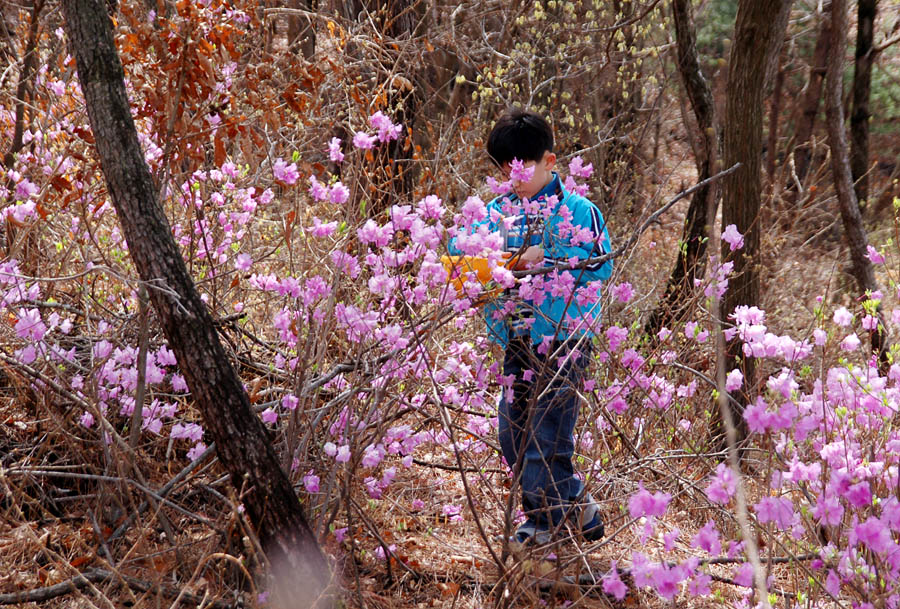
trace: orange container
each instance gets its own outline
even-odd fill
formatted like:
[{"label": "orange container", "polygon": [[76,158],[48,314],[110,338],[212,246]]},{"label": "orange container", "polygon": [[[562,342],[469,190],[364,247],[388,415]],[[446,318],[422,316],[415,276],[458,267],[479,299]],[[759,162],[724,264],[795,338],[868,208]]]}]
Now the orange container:
[{"label": "orange container", "polygon": [[[490,264],[488,259],[483,257],[469,256],[451,256],[442,256],[441,260],[451,279],[449,280],[458,293],[461,293],[469,274],[474,272],[478,280],[483,286],[493,279],[492,273],[497,264]],[[509,259],[510,255],[509,253],[502,254],[504,259]]]}]

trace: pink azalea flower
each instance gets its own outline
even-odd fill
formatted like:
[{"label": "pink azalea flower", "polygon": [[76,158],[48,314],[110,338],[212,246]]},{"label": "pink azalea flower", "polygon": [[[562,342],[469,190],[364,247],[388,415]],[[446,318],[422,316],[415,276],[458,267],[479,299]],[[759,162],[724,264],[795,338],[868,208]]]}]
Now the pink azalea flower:
[{"label": "pink azalea flower", "polygon": [[753,576],[754,572],[752,564],[748,563],[744,563],[736,568],[734,572],[733,579],[736,584],[742,586],[749,588],[752,588],[753,584]]},{"label": "pink azalea flower", "polygon": [[717,467],[716,472],[712,478],[706,490],[706,494],[711,502],[724,505],[730,501],[736,490],[737,486],[737,482],[733,473],[729,466],[721,462]]},{"label": "pink azalea flower", "polygon": [[738,369],[734,369],[727,374],[725,386],[726,390],[730,392],[735,391],[741,388],[743,380],[742,372]]},{"label": "pink azalea flower", "polygon": [[602,577],[603,590],[605,594],[613,596],[620,601],[626,597],[628,590],[627,586],[621,581],[617,568],[617,561],[613,560],[611,563],[611,568],[609,572]]},{"label": "pink azalea flower", "polygon": [[590,178],[593,172],[592,162],[585,165],[582,156],[575,156],[569,163],[568,167],[569,173],[573,176],[585,179]]},{"label": "pink azalea flower", "polygon": [[248,254],[242,253],[237,256],[235,260],[234,265],[237,270],[244,271],[248,270],[252,266],[253,260]]},{"label": "pink azalea flower", "polygon": [[691,596],[706,596],[711,593],[710,584],[712,580],[710,575],[701,573],[692,578],[688,585],[688,594]]},{"label": "pink azalea flower", "polygon": [[351,457],[351,453],[349,445],[343,444],[345,445],[340,446],[334,459],[338,462],[345,463],[349,461]]},{"label": "pink azalea flower", "polygon": [[31,309],[20,309],[17,321],[15,325],[16,333],[20,338],[37,342],[42,340],[47,331],[47,328],[42,320],[40,312],[36,307]]},{"label": "pink azalea flower", "polygon": [[663,516],[672,497],[667,493],[659,492],[652,494],[644,489],[642,481],[639,485],[639,491],[629,499],[629,512],[632,518],[638,518],[644,516]]},{"label": "pink azalea flower", "polygon": [[626,282],[622,282],[612,288],[612,293],[615,298],[624,303],[629,302],[634,295],[634,291],[630,283]]},{"label": "pink azalea flower", "polygon": [[814,342],[815,346],[824,346],[827,341],[827,333],[823,329],[817,328],[813,330]]},{"label": "pink azalea flower", "polygon": [[369,125],[378,131],[378,141],[385,142],[398,139],[402,129],[401,125],[393,124],[389,117],[385,115],[379,110],[369,117]]},{"label": "pink azalea flower", "polygon": [[871,261],[871,263],[876,265],[884,263],[885,259],[873,246],[869,245],[867,247],[867,253],[866,257]]},{"label": "pink azalea flower", "polygon": [[834,312],[833,317],[833,322],[842,327],[846,327],[849,326],[853,319],[853,315],[844,307],[840,307]]},{"label": "pink azalea flower", "polygon": [[892,539],[890,531],[887,526],[874,516],[871,516],[863,523],[858,524],[852,528],[853,534],[859,542],[869,547],[872,551],[882,553],[889,549],[894,543]]},{"label": "pink azalea flower", "polygon": [[341,150],[341,140],[337,137],[333,137],[329,143],[329,156],[330,160],[336,163],[339,163],[343,161],[345,157],[344,153]]},{"label": "pink azalea flower", "polygon": [[306,490],[310,493],[318,493],[320,489],[319,484],[320,484],[320,480],[319,476],[315,475],[311,469],[308,474],[303,477],[303,483]]},{"label": "pink azalea flower", "polygon": [[314,175],[309,175],[309,181],[310,183],[309,192],[316,201],[325,201],[328,197],[328,190],[327,186],[319,181]]},{"label": "pink azalea flower", "polygon": [[354,135],[352,142],[355,147],[361,149],[373,149],[377,138],[360,131]]},{"label": "pink azalea flower", "polygon": [[840,345],[841,349],[845,351],[851,352],[857,350],[860,345],[860,340],[854,332],[845,337]]},{"label": "pink azalea flower", "polygon": [[314,236],[320,238],[329,236],[337,230],[338,226],[337,221],[324,223],[317,217],[313,217],[313,226],[307,228]]},{"label": "pink azalea flower", "polygon": [[207,447],[203,442],[197,442],[187,454],[187,458],[191,461],[195,461],[197,459],[206,451]]},{"label": "pink azalea flower", "polygon": [[777,524],[779,528],[784,529],[790,528],[794,515],[793,504],[789,498],[785,497],[764,497],[761,501],[754,505],[758,521],[764,524],[769,522],[773,522]]},{"label": "pink azalea flower", "polygon": [[339,181],[332,185],[329,191],[329,199],[334,203],[339,205],[344,203],[350,198],[350,192],[348,188]]},{"label": "pink azalea flower", "polygon": [[273,164],[272,169],[274,177],[285,184],[292,185],[299,179],[299,173],[295,163],[291,163],[289,164],[279,158]]},{"label": "pink azalea flower", "polygon": [[94,417],[90,412],[85,411],[79,420],[80,424],[86,428],[91,428],[95,422]]},{"label": "pink azalea flower", "polygon": [[871,505],[872,501],[872,495],[868,481],[862,481],[849,487],[843,495],[850,503],[853,506],[857,508],[862,508]]},{"label": "pink azalea flower", "polygon": [[535,165],[525,166],[524,162],[518,159],[513,159],[510,165],[510,171],[509,176],[510,180],[523,183],[530,181],[533,176],[535,169]]},{"label": "pink azalea flower", "polygon": [[691,541],[691,547],[702,549],[707,552],[714,555],[720,554],[722,549],[717,528],[714,522],[710,519],[698,532]]},{"label": "pink azalea flower", "polygon": [[508,180],[503,182],[498,182],[494,177],[490,176],[485,180],[487,184],[493,193],[497,195],[502,195],[507,193],[512,190],[512,182]]},{"label": "pink azalea flower", "polygon": [[730,251],[734,251],[744,246],[743,236],[737,229],[735,224],[729,224],[722,234],[722,239],[728,243],[730,247]]}]

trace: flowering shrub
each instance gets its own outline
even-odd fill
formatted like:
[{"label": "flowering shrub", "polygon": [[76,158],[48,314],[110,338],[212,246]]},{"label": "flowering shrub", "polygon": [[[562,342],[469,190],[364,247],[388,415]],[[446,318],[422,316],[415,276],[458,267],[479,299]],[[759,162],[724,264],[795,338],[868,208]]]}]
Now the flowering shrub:
[{"label": "flowering shrub", "polygon": [[[714,595],[714,578],[751,594],[753,575],[735,517],[739,482],[745,479],[750,499],[750,525],[764,544],[762,555],[772,591],[780,591],[774,574],[790,570],[806,582],[796,601],[869,603],[896,608],[900,599],[900,504],[897,500],[900,434],[893,424],[900,405],[900,365],[894,361],[883,374],[866,350],[866,334],[876,330],[879,303],[895,332],[900,325],[899,293],[871,294],[854,310],[819,304],[804,336],[788,336],[758,307],[728,311],[724,332],[766,371],[743,415],[750,431],[747,477],[708,455],[711,401],[716,392],[740,390],[745,370],[727,370],[723,387],[714,386],[706,369],[689,365],[685,354],[710,353],[717,327],[708,314],[660,331],[651,350],[622,310],[640,301],[639,289],[621,277],[572,293],[581,260],[568,260],[553,272],[519,280],[499,263],[504,250],[497,235],[473,227],[489,216],[484,200],[473,192],[459,202],[425,191],[377,210],[367,209],[372,154],[405,137],[385,103],[362,104],[346,119],[343,137],[321,128],[302,153],[260,135],[223,110],[231,89],[250,82],[251,67],[242,63],[240,26],[254,14],[211,2],[178,4],[227,57],[208,66],[184,101],[193,111],[180,118],[185,137],[173,142],[157,91],[171,75],[162,59],[138,71],[128,53],[157,34],[171,48],[181,48],[176,28],[134,27],[136,39],[120,35],[139,133],[149,167],[165,186],[162,199],[171,227],[205,299],[227,335],[256,411],[273,432],[276,445],[324,539],[390,563],[401,553],[365,516],[372,506],[409,506],[407,513],[432,513],[435,527],[464,526],[477,519],[498,535],[512,503],[492,492],[508,473],[495,448],[498,394],[510,388],[482,333],[481,306],[495,288],[517,286],[531,300],[562,296],[580,305],[602,302],[610,312],[601,320],[568,317],[569,328],[594,326],[593,373],[579,389],[585,400],[577,437],[578,461],[612,525],[600,551],[631,534],[642,543],[600,572],[600,589],[621,600],[633,589],[647,589],[667,600]],[[1,214],[21,235],[10,248],[18,257],[0,262],[0,303],[6,316],[7,363],[26,372],[30,391],[77,405],[60,424],[85,444],[113,444],[139,420],[143,445],[175,458],[198,459],[208,447],[174,356],[162,340],[135,340],[138,286],[95,162],[77,83],[43,67],[35,83],[41,113],[25,135],[28,145],[0,176]],[[451,463],[493,503],[476,505],[476,493],[407,497],[402,483],[423,466]],[[632,471],[618,484],[609,464],[625,453],[640,461],[654,453],[701,464],[670,488]],[[461,251],[495,263],[490,284],[464,272],[459,292],[440,258],[452,237]],[[696,286],[709,302],[724,295],[733,264],[728,257],[710,260],[707,277]],[[565,188],[585,194],[594,167],[578,155],[569,161]],[[744,237],[731,225],[721,233],[731,255],[740,255]],[[575,244],[592,237],[564,219],[559,231]],[[703,514],[696,522],[669,526],[676,509]],[[889,268],[890,253],[869,248],[869,260]],[[510,178],[527,181],[531,169],[514,162]],[[311,105],[320,76],[311,75],[304,103]],[[0,126],[8,131],[15,117],[3,107]],[[487,187],[502,195],[510,186],[489,179]],[[151,16],[156,25],[187,16]],[[142,346],[147,349],[145,370],[137,370]],[[27,250],[23,233],[39,246]],[[544,211],[506,207],[509,213]]]}]

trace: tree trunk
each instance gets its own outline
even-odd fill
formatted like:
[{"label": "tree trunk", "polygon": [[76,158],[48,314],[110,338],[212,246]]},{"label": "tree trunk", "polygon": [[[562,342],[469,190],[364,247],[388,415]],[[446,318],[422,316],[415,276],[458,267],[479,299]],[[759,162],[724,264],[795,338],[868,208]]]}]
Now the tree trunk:
[{"label": "tree trunk", "polygon": [[[862,223],[861,214],[854,189],[848,154],[848,148],[844,126],[842,74],[848,25],[846,0],[832,0],[832,40],[827,69],[825,98],[828,139],[831,152],[833,179],[849,248],[853,273],[861,292],[874,292],[878,290],[873,266],[867,255],[868,238]],[[879,324],[877,329],[871,332],[871,349],[878,354],[883,366],[886,362],[889,343],[886,328],[879,310]]]},{"label": "tree trunk", "polygon": [[769,126],[767,141],[767,165],[766,169],[770,188],[770,192],[774,193],[775,174],[777,158],[778,130],[782,93],[785,76],[784,69],[779,67],[775,77],[775,84],[770,103]]},{"label": "tree trunk", "polygon": [[[717,205],[718,191],[716,184],[711,184],[696,191],[693,195],[686,215],[681,244],[676,262],[661,300],[645,325],[644,331],[652,341],[659,330],[681,316],[694,288],[694,278],[703,273],[709,228],[714,220]],[[700,146],[696,158],[698,182],[710,178],[718,149],[718,136],[715,121],[712,93],[702,71],[696,45],[696,33],[692,15],[691,0],[673,0],[672,7],[676,34],[679,72],[698,125]]]},{"label": "tree trunk", "polygon": [[[287,46],[294,53],[299,52],[306,60],[311,60],[314,56],[316,45],[316,36],[314,18],[297,14],[292,14],[287,16]],[[304,10],[314,14],[318,9],[318,0],[291,0],[285,4],[289,7]]]},{"label": "tree trunk", "polygon": [[33,0],[29,28],[29,35],[16,92],[15,117],[14,132],[11,145],[4,155],[3,162],[7,169],[12,169],[16,154],[21,150],[22,146],[25,123],[25,112],[31,96],[33,74],[35,70],[38,53],[37,49],[40,14],[44,4],[44,0]]},{"label": "tree trunk", "polygon": [[[760,298],[759,265],[760,235],[759,219],[761,188],[760,179],[764,102],[767,70],[773,53],[780,49],[785,30],[777,28],[781,19],[773,19],[772,15],[781,15],[791,0],[741,0],[737,14],[732,51],[730,56],[723,143],[724,166],[729,167],[740,162],[741,168],[723,179],[723,227],[733,223],[744,236],[744,247],[734,259],[734,273],[722,302],[722,315],[725,319],[739,305],[758,305]],[[749,401],[749,389],[755,385],[755,361],[749,358],[742,362],[744,373],[744,386],[736,399],[744,405]],[[736,367],[741,353],[739,340],[731,340],[727,346],[726,371]],[[746,425],[741,412],[732,412],[740,441],[746,434]],[[722,258],[731,255],[728,247],[723,245]]]},{"label": "tree trunk", "polygon": [[869,105],[874,54],[873,49],[874,25],[877,9],[878,0],[858,0],[858,15],[854,78],[852,96],[853,102],[850,120],[851,145],[850,152],[850,164],[856,197],[860,206],[864,207],[868,198],[869,144]]},{"label": "tree trunk", "polygon": [[[383,72],[378,77],[387,80],[383,87],[388,96],[385,111],[395,122],[402,124],[403,128],[400,137],[375,151],[373,166],[368,173],[372,188],[370,202],[366,213],[370,216],[377,216],[398,201],[408,201],[413,195],[417,164],[413,159],[413,146],[411,135],[422,103],[421,94],[416,84],[423,68],[415,62],[408,62],[398,65],[391,59],[382,63]],[[391,41],[384,46],[398,48],[404,45],[414,44],[413,39],[423,27],[425,17],[422,4],[416,0],[352,0],[343,4],[344,15],[353,22],[370,20],[382,37]]]},{"label": "tree trunk", "polygon": [[71,48],[108,189],[137,271],[149,289],[151,300],[210,435],[215,442],[219,458],[228,472],[277,575],[294,582],[302,582],[303,597],[294,597],[294,606],[310,607],[316,602],[329,579],[327,562],[311,532],[289,480],[280,467],[270,439],[258,417],[252,412],[248,397],[219,340],[213,321],[195,288],[157,197],[157,193],[140,147],[128,103],[124,81],[124,73],[116,50],[111,23],[102,0],[64,0],[62,4]]},{"label": "tree trunk", "polygon": [[[826,61],[831,43],[831,5],[830,0],[823,6],[823,18],[810,66],[809,80],[800,106],[801,110],[797,123],[793,156],[795,173],[798,181],[802,184],[807,175],[811,161],[811,148],[810,143],[821,99],[826,69]],[[789,207],[793,207],[796,203],[799,192],[799,187],[792,179],[787,188],[788,192],[787,201]]]}]

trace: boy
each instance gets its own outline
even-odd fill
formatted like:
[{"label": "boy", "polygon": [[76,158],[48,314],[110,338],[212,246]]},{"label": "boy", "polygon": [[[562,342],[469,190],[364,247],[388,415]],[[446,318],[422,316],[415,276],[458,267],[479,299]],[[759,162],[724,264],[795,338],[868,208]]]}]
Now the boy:
[{"label": "boy", "polygon": [[[584,261],[610,252],[609,240],[602,214],[588,199],[566,190],[554,169],[553,134],[550,125],[537,114],[515,110],[499,119],[490,133],[487,144],[488,156],[511,180],[513,191],[488,203],[487,229],[500,233],[513,257],[509,266],[518,270],[538,267],[566,265],[554,273],[527,277],[484,308],[490,339],[504,347],[503,377],[509,382],[504,388],[499,406],[499,438],[503,455],[521,485],[523,510],[528,520],[518,528],[512,541],[518,544],[547,543],[567,519],[575,524],[589,541],[603,536],[603,526],[597,505],[573,471],[574,429],[580,407],[577,392],[582,386],[595,325],[599,323],[599,282],[611,276],[612,263],[568,267],[575,260]],[[449,247],[452,254],[460,254],[454,238]]]}]

